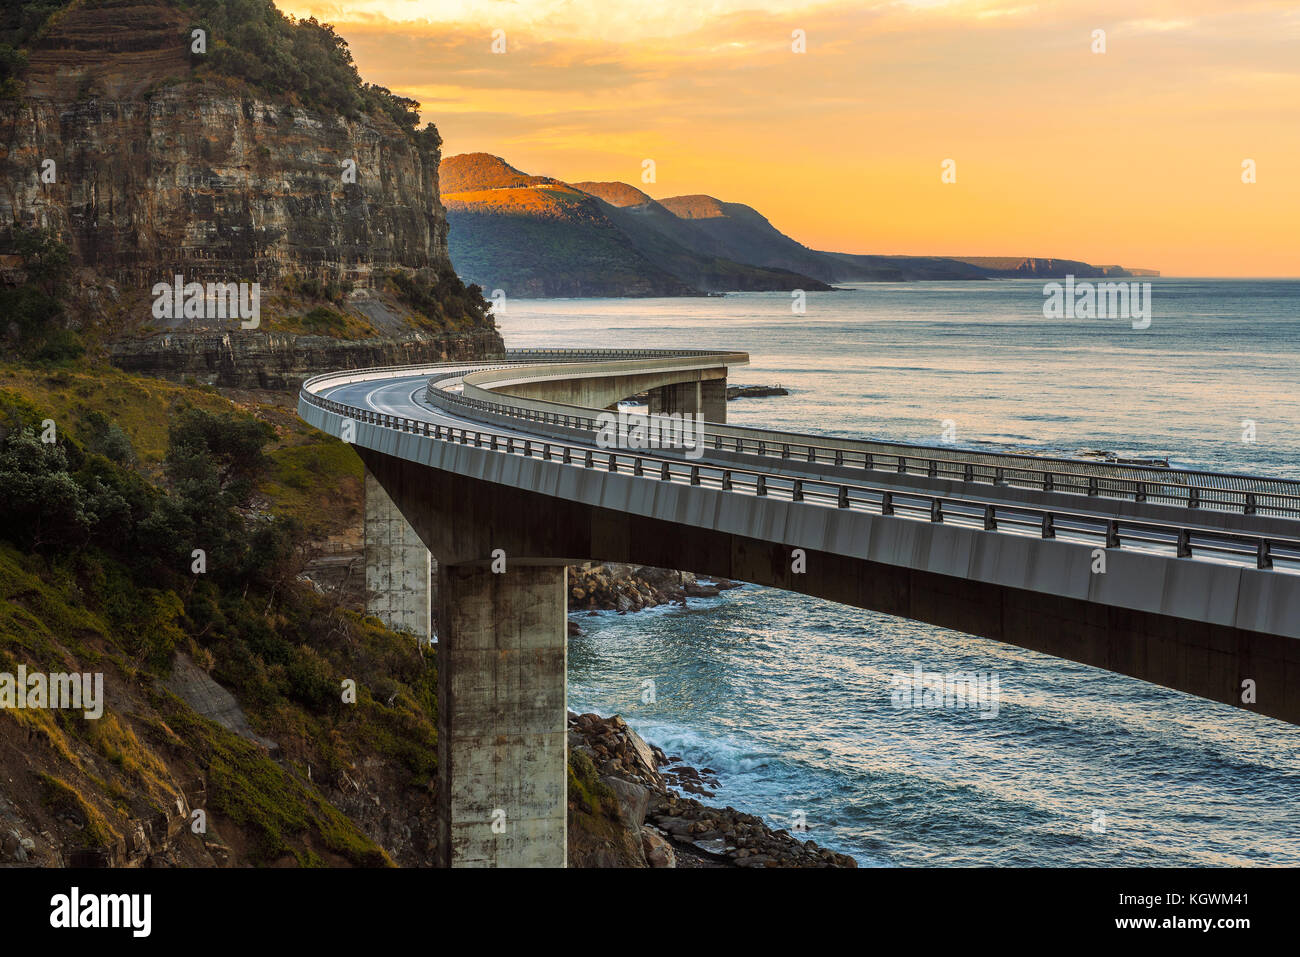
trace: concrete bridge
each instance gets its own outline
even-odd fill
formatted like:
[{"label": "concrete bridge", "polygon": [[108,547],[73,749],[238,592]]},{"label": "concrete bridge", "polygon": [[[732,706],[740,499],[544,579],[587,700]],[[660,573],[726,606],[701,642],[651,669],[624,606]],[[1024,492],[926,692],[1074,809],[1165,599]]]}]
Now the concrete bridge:
[{"label": "concrete bridge", "polygon": [[[310,379],[300,392],[299,412],[313,426],[351,442],[366,465],[367,574],[373,609],[395,627],[429,635],[432,579],[438,605],[440,854],[449,866],[564,866],[566,844],[566,565],[595,559],[678,568],[768,585],[993,638],[1300,724],[1300,482],[798,434],[725,425],[725,387],[728,368],[748,361],[746,354],[691,351],[533,351],[510,352],[503,361],[347,371]],[[613,426],[607,413],[621,398],[649,391],[652,422],[681,423],[668,413],[700,414],[709,421],[699,437],[677,426],[646,442],[642,419]]]}]

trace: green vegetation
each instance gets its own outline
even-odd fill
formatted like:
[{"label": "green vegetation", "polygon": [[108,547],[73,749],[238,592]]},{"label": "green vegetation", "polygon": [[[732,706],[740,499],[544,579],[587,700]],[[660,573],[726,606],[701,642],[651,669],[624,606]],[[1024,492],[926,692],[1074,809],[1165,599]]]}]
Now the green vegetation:
[{"label": "green vegetation", "polygon": [[84,349],[77,335],[66,327],[63,304],[67,291],[70,260],[68,249],[49,231],[15,226],[0,232],[0,254],[18,255],[27,278],[15,287],[0,286],[0,313],[7,321],[3,332],[13,353],[25,359],[48,364],[66,363],[83,355]]},{"label": "green vegetation", "polygon": [[193,58],[200,75],[206,72],[237,78],[268,93],[290,99],[306,107],[354,118],[362,114],[385,115],[423,147],[436,148],[441,141],[432,123],[419,131],[419,102],[361,80],[346,41],[335,32],[333,27],[312,17],[298,21],[283,15],[270,0],[182,0],[180,5],[193,14],[192,26],[208,30],[209,53]]},{"label": "green vegetation", "polygon": [[444,268],[434,276],[427,275],[427,271],[413,275],[394,269],[386,274],[386,282],[402,301],[423,316],[451,328],[473,328],[488,321],[490,305],[483,297],[481,287],[476,284],[466,286],[453,269]]},{"label": "green vegetation", "polygon": [[[208,52],[191,55],[191,65],[197,76],[228,77],[301,106],[354,118],[364,114],[387,117],[423,149],[436,149],[442,142],[432,123],[419,129],[419,102],[361,80],[346,41],[331,26],[312,17],[300,20],[283,15],[271,0],[172,0],[172,4],[189,16],[191,22],[176,42],[188,44],[191,29],[202,28],[208,32]],[[0,97],[16,95],[27,64],[27,50],[54,15],[70,5],[71,0],[19,0],[0,9]],[[85,6],[111,6],[121,0],[82,0]]]},{"label": "green vegetation", "polygon": [[19,78],[26,68],[28,58],[25,48],[55,13],[67,6],[70,0],[26,0],[18,3],[7,3],[0,7],[0,99],[10,98],[18,94],[20,89]]},{"label": "green vegetation", "polygon": [[600,780],[594,764],[588,755],[581,751],[570,751],[568,767],[568,798],[571,809],[594,815],[602,813],[613,817],[617,812],[617,798],[611,788]]},{"label": "green vegetation", "polygon": [[[47,372],[0,367],[0,475],[10,506],[0,532],[0,668],[115,669],[135,704],[119,703],[97,723],[45,711],[5,711],[0,720],[14,720],[48,747],[40,800],[50,812],[76,822],[86,843],[104,847],[125,832],[125,818],[147,816],[175,802],[177,774],[203,774],[209,811],[252,841],[243,851],[251,862],[270,863],[289,857],[306,866],[340,860],[363,866],[390,864],[387,856],[307,780],[336,780],[355,772],[361,757],[383,761],[399,787],[429,788],[436,769],[436,670],[409,639],[395,635],[370,618],[337,608],[298,580],[303,536],[294,514],[306,515],[340,473],[360,476],[354,453],[330,438],[274,427],[211,393],[115,373]],[[176,651],[184,651],[237,693],[253,727],[276,740],[289,760],[287,767],[271,760],[260,747],[200,717],[159,686]],[[204,548],[208,567],[202,575],[192,571],[192,549]],[[343,679],[357,682],[356,704],[342,703]]]}]

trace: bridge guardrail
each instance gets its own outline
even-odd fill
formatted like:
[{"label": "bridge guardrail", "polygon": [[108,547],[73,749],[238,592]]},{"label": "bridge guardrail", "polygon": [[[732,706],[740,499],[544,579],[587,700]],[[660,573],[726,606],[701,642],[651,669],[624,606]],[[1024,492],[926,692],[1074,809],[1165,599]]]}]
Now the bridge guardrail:
[{"label": "bridge guardrail", "polygon": [[[1082,460],[971,451],[865,440],[812,437],[775,431],[710,423],[706,427],[714,449],[761,457],[790,459],[964,482],[1148,502],[1259,515],[1300,518],[1300,482],[1269,477],[1088,462]],[[590,409],[496,393],[500,401],[442,393],[436,399],[431,391],[429,401],[448,401],[468,410],[511,415],[521,420],[595,431],[597,426]],[[464,368],[462,378],[476,372],[495,372],[510,366]],[[728,353],[687,352],[674,355],[722,356]]]},{"label": "bridge guardrail", "polygon": [[1178,558],[1192,558],[1204,553],[1254,561],[1256,569],[1273,570],[1277,559],[1300,564],[1300,540],[1248,532],[1225,532],[1199,527],[1124,518],[1105,519],[1093,514],[984,500],[894,490],[828,480],[797,478],[752,469],[695,463],[630,450],[604,450],[554,441],[522,439],[474,429],[452,427],[373,411],[323,398],[303,385],[300,400],[321,410],[382,428],[422,435],[436,440],[584,468],[664,482],[715,487],[721,491],[763,497],[783,497],[791,501],[875,512],[884,516],[928,518],[932,524],[955,520],[994,532],[1023,534],[1035,530],[1043,538],[1057,538],[1060,533],[1086,536],[1108,548],[1171,546]]}]

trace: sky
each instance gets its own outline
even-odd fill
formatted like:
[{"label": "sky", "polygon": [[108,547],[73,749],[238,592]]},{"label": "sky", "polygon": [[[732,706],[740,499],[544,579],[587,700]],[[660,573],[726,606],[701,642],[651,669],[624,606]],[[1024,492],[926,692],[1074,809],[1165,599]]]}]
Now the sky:
[{"label": "sky", "polygon": [[[620,180],[659,198],[700,192],[755,207],[778,228],[812,248],[860,253],[1055,257],[1157,269],[1178,276],[1300,276],[1300,4],[1292,0],[1091,0],[915,0],[836,2],[782,0],[276,0],[283,12],[327,20],[348,40],[362,77],[417,100],[444,137],[444,154],[492,152],[523,171],[569,181]],[[642,181],[645,159],[654,161],[655,182]],[[806,52],[795,52],[794,31],[803,31]]]}]

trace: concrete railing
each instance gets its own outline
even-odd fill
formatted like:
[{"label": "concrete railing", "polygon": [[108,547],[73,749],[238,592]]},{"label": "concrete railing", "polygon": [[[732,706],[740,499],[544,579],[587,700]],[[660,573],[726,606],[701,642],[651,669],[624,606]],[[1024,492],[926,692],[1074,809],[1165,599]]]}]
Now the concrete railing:
[{"label": "concrete railing", "polygon": [[[1252,564],[1256,568],[1300,572],[1300,538],[1242,531],[1222,531],[1197,525],[1108,517],[1070,509],[1044,508],[967,496],[957,497],[900,490],[835,479],[796,478],[771,470],[684,461],[681,457],[618,449],[601,449],[560,441],[518,438],[478,429],[449,427],[336,402],[317,394],[321,389],[352,382],[433,374],[441,382],[492,367],[447,363],[371,370],[354,370],[317,377],[303,384],[299,402],[317,413],[308,420],[339,435],[343,419],[440,441],[608,473],[629,475],[646,481],[708,486],[731,494],[778,498],[836,509],[862,510],[934,523],[948,522],[1006,534],[1036,534],[1046,539],[1066,536],[1108,548],[1164,549],[1178,558]],[[483,402],[434,389],[429,400],[461,412],[472,411],[518,428],[524,422],[545,423],[586,435],[591,417],[547,412],[498,403],[496,409],[482,408]]]}]

